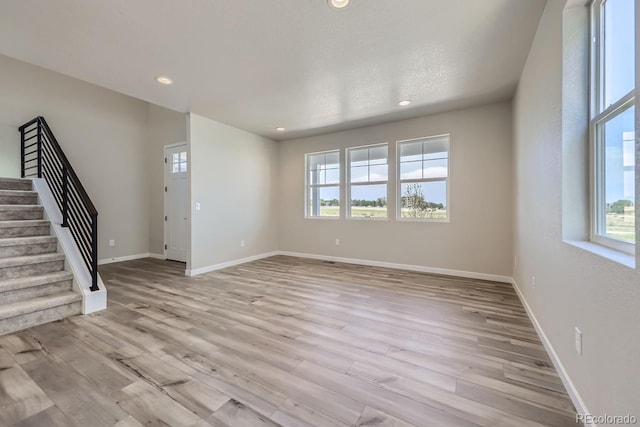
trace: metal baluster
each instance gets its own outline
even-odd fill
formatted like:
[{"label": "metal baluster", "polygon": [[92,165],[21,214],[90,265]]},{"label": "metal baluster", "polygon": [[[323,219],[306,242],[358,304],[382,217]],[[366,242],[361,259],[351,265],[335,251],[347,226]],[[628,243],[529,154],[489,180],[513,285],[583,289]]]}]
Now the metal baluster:
[{"label": "metal baluster", "polygon": [[38,178],[42,178],[42,127],[40,122],[38,119],[37,124],[37,176]]},{"label": "metal baluster", "polygon": [[66,165],[63,165],[62,170],[62,208],[63,220],[61,226],[64,227],[68,227],[68,202],[69,204],[68,197],[68,171]]},{"label": "metal baluster", "polygon": [[92,230],[92,240],[91,245],[92,249],[91,270],[92,281],[92,285],[90,289],[92,292],[99,290],[97,282],[98,267],[97,266],[98,255],[97,240],[97,214],[91,216]]},{"label": "metal baluster", "polygon": [[21,138],[21,177],[24,178],[25,176],[25,132],[24,128],[20,128]]}]

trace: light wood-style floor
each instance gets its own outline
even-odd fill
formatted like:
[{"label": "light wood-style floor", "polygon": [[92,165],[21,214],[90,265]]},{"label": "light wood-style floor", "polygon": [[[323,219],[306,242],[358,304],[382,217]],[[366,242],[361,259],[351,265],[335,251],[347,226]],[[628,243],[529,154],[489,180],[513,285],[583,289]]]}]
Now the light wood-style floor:
[{"label": "light wood-style floor", "polygon": [[0,425],[33,426],[265,426],[508,426],[575,426],[575,411],[512,287],[507,284],[277,256],[192,278],[184,277],[184,264],[148,259],[102,266],[101,273],[109,289],[109,307],[105,312],[71,318],[0,338]]}]

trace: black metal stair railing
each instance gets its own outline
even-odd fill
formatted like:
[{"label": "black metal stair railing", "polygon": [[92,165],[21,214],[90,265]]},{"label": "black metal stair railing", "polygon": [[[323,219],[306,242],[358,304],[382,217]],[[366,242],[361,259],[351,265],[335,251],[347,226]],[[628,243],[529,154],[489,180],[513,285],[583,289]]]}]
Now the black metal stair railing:
[{"label": "black metal stair railing", "polygon": [[98,272],[97,259],[97,221],[98,213],[44,118],[36,117],[23,125],[19,128],[21,136],[21,175],[25,178],[44,178],[49,186],[63,217],[62,226],[69,229],[77,245],[91,276],[91,292],[99,289],[97,282]]}]

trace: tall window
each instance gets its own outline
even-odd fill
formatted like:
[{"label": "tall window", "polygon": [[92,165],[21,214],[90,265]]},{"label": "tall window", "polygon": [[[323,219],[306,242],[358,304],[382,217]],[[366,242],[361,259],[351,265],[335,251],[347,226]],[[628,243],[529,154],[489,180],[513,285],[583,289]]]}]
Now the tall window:
[{"label": "tall window", "polygon": [[593,159],[593,188],[592,241],[633,254],[636,239],[635,218],[635,113],[636,106],[635,91],[635,17],[634,0],[595,0],[592,7],[593,33],[592,62],[593,62],[591,132]]},{"label": "tall window", "polygon": [[398,166],[399,184],[398,193],[399,219],[415,219],[441,221],[448,221],[448,187],[449,165],[449,135],[438,136],[398,142]]},{"label": "tall window", "polygon": [[340,151],[336,150],[321,153],[305,154],[306,167],[307,191],[305,206],[305,213],[307,218],[320,217],[340,217]]},{"label": "tall window", "polygon": [[340,217],[340,155],[338,150],[319,153],[306,154],[305,158],[306,162],[306,206],[305,211],[307,217]]},{"label": "tall window", "polygon": [[370,146],[347,149],[349,178],[349,218],[388,218],[387,201],[388,159],[388,144]]}]

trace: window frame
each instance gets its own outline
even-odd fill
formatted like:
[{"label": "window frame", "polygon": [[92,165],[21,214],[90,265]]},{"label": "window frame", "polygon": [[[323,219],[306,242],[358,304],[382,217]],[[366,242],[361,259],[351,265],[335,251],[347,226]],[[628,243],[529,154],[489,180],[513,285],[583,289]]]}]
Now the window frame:
[{"label": "window frame", "polygon": [[[424,222],[447,223],[451,223],[451,212],[450,199],[451,187],[450,183],[451,173],[451,133],[442,134],[401,140],[396,141],[396,217],[397,221],[408,222]],[[400,148],[402,144],[422,141],[442,139],[447,138],[447,176],[443,178],[401,179],[401,166],[402,162],[401,152]],[[402,216],[402,183],[409,183],[441,182],[446,182],[446,218],[414,218]]]},{"label": "window frame", "polygon": [[[346,219],[353,220],[362,220],[367,221],[371,220],[376,221],[382,221],[389,220],[391,215],[389,207],[389,153],[389,142],[384,142],[382,143],[377,143],[345,148],[345,189],[346,193],[345,214]],[[366,148],[368,149],[382,146],[386,146],[387,150],[386,162],[387,168],[387,179],[384,181],[372,181],[351,183],[351,151]],[[386,209],[387,213],[386,217],[355,217],[351,215],[351,185],[361,186],[376,185],[386,185]],[[372,165],[368,164],[369,168]]]},{"label": "window frame", "polygon": [[[171,154],[170,159],[170,171],[169,169],[170,174],[188,173],[187,158],[188,155],[186,150],[184,151],[176,152]],[[174,161],[176,156],[178,156],[177,161]],[[177,170],[173,169],[177,166]],[[184,160],[182,157],[184,153]]]},{"label": "window frame", "polygon": [[[305,179],[304,177],[305,187],[304,196],[305,198],[303,206],[304,206],[304,219],[323,220],[340,220],[342,217],[343,204],[342,177],[342,170],[343,165],[341,151],[340,149],[332,149],[317,152],[305,153],[304,158],[305,163],[304,167]],[[322,154],[328,154],[331,153],[338,153],[338,183],[332,184],[311,184],[309,178],[309,160],[311,156]],[[311,215],[310,213],[309,198],[311,187],[318,188],[324,188],[337,187],[338,189],[339,198],[338,215],[336,216]]]},{"label": "window frame", "polygon": [[[606,0],[593,0],[591,4],[590,27],[590,77],[589,82],[590,110],[589,133],[590,171],[590,225],[589,238],[591,242],[601,245],[620,252],[635,255],[635,248],[638,242],[637,229],[636,225],[636,239],[634,243],[611,237],[606,235],[606,217],[605,182],[605,142],[604,129],[606,124],[634,106],[636,110],[636,119],[638,104],[635,96],[636,86],[609,106],[604,105],[605,101],[604,66],[604,17],[602,11]],[[634,183],[636,179],[639,166],[636,161],[634,175]],[[634,207],[637,206],[637,198],[638,188],[635,188]]]}]

